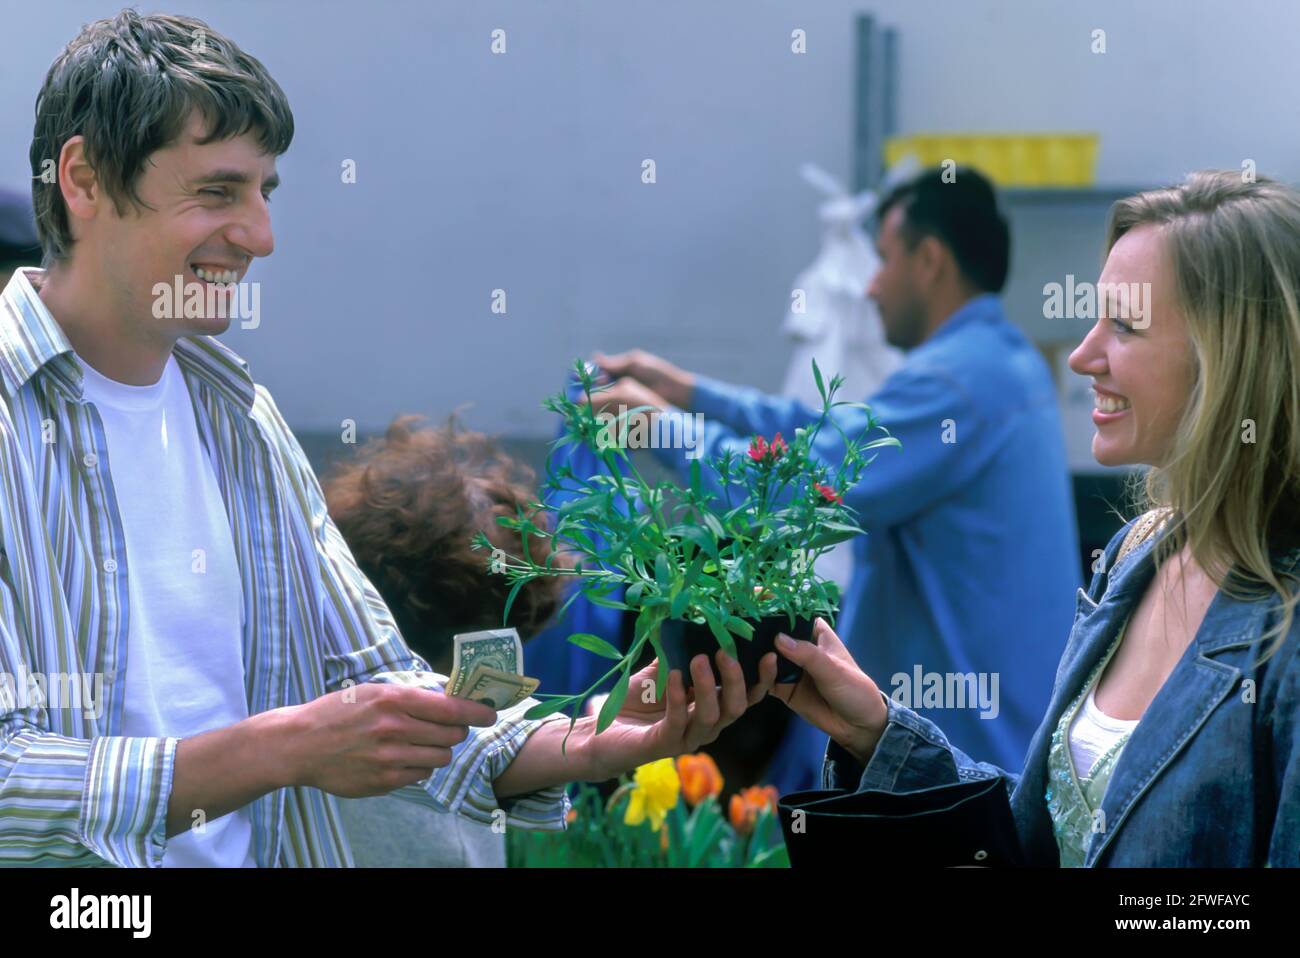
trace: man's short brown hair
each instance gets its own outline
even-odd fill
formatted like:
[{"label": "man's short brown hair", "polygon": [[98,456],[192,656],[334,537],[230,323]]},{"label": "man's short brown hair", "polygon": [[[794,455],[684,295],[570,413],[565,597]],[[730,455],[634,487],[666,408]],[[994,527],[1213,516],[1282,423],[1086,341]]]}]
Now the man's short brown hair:
[{"label": "man's short brown hair", "polygon": [[32,195],[46,265],[68,258],[74,240],[59,188],[46,171],[51,163],[56,167],[63,147],[72,136],[84,135],[86,156],[120,216],[123,199],[137,207],[143,206],[135,187],[149,155],[177,140],[195,108],[203,115],[208,127],[202,144],[254,132],[263,150],[277,156],[287,150],[294,133],[293,117],[283,91],[258,60],[196,18],[168,15],[144,15],[125,9],[117,16],[87,24],[51,65],[36,101],[34,133],[29,155],[33,176]]},{"label": "man's short brown hair", "polygon": [[[533,508],[536,501],[535,474],[482,433],[461,430],[452,416],[443,428],[419,428],[420,417],[408,415],[395,419],[383,437],[366,443],[355,456],[335,466],[322,481],[330,514],[362,570],[382,596],[409,647],[429,660],[436,661],[450,651],[454,633],[500,627],[511,583],[505,576],[488,571],[490,554],[470,548],[475,533],[482,530],[493,545],[516,557],[524,555],[520,533],[497,524],[497,516],[516,517],[520,509],[542,527],[544,515]],[[515,598],[509,621],[525,639],[543,627],[558,609],[565,578],[545,577],[528,582]],[[536,563],[545,564],[550,553],[549,539],[529,536],[530,554]]]}]

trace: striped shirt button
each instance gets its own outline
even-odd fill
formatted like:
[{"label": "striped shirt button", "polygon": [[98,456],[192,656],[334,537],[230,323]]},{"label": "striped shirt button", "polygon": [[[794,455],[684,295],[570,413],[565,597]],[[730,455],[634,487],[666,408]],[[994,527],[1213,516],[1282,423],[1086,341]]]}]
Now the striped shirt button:
[{"label": "striped shirt button", "polygon": [[103,561],[102,568],[107,573],[114,573],[117,569],[117,564],[114,558],[109,558]]},{"label": "striped shirt button", "polygon": [[83,457],[83,463],[86,468],[95,468],[98,463],[98,457],[96,453],[90,452]]}]

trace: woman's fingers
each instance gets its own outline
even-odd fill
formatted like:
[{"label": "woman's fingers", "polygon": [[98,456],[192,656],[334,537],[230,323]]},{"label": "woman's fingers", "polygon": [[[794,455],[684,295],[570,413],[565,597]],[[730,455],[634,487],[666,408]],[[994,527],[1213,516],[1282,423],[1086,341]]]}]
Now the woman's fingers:
[{"label": "woman's fingers", "polygon": [[853,661],[851,655],[838,635],[824,619],[818,617],[815,621],[813,633],[814,643],[820,648],[824,649],[831,655],[842,660]]},{"label": "woman's fingers", "polygon": [[758,683],[747,691],[747,706],[751,707],[763,699],[773,690],[777,673],[777,653],[768,653],[759,660],[758,676]]},{"label": "woman's fingers", "polygon": [[722,678],[722,703],[723,707],[720,719],[721,726],[730,725],[742,716],[748,707],[743,669],[737,659],[731,657],[726,651],[719,649],[716,658]]},{"label": "woman's fingers", "polygon": [[693,658],[690,664],[693,680],[694,694],[693,719],[697,728],[702,725],[710,727],[717,724],[720,714],[720,709],[714,675],[707,656],[702,654]]},{"label": "woman's fingers", "polygon": [[679,741],[685,736],[689,723],[689,717],[683,678],[680,670],[672,670],[669,675],[665,697],[665,714],[663,727],[666,740],[674,743]]}]

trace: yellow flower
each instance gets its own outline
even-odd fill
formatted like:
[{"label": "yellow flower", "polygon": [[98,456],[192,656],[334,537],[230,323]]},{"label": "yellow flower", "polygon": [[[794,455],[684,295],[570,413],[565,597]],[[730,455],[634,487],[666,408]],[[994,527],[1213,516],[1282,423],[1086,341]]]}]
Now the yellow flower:
[{"label": "yellow flower", "polygon": [[628,807],[624,818],[625,825],[637,826],[649,818],[652,829],[658,831],[662,826],[667,812],[677,805],[681,783],[672,758],[666,758],[640,766],[636,769]]}]

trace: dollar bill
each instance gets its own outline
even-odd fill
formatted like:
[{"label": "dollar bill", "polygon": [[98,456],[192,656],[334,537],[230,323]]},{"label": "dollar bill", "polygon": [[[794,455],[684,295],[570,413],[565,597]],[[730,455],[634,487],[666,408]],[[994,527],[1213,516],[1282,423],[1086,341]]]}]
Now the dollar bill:
[{"label": "dollar bill", "polygon": [[453,664],[447,687],[447,694],[483,702],[499,711],[510,707],[528,697],[539,686],[539,681],[524,675],[522,643],[515,628],[506,628],[453,635],[454,651]]},{"label": "dollar bill", "polygon": [[483,666],[476,666],[459,694],[463,697],[486,704],[498,711],[510,708],[527,698],[539,686],[539,680]]}]

